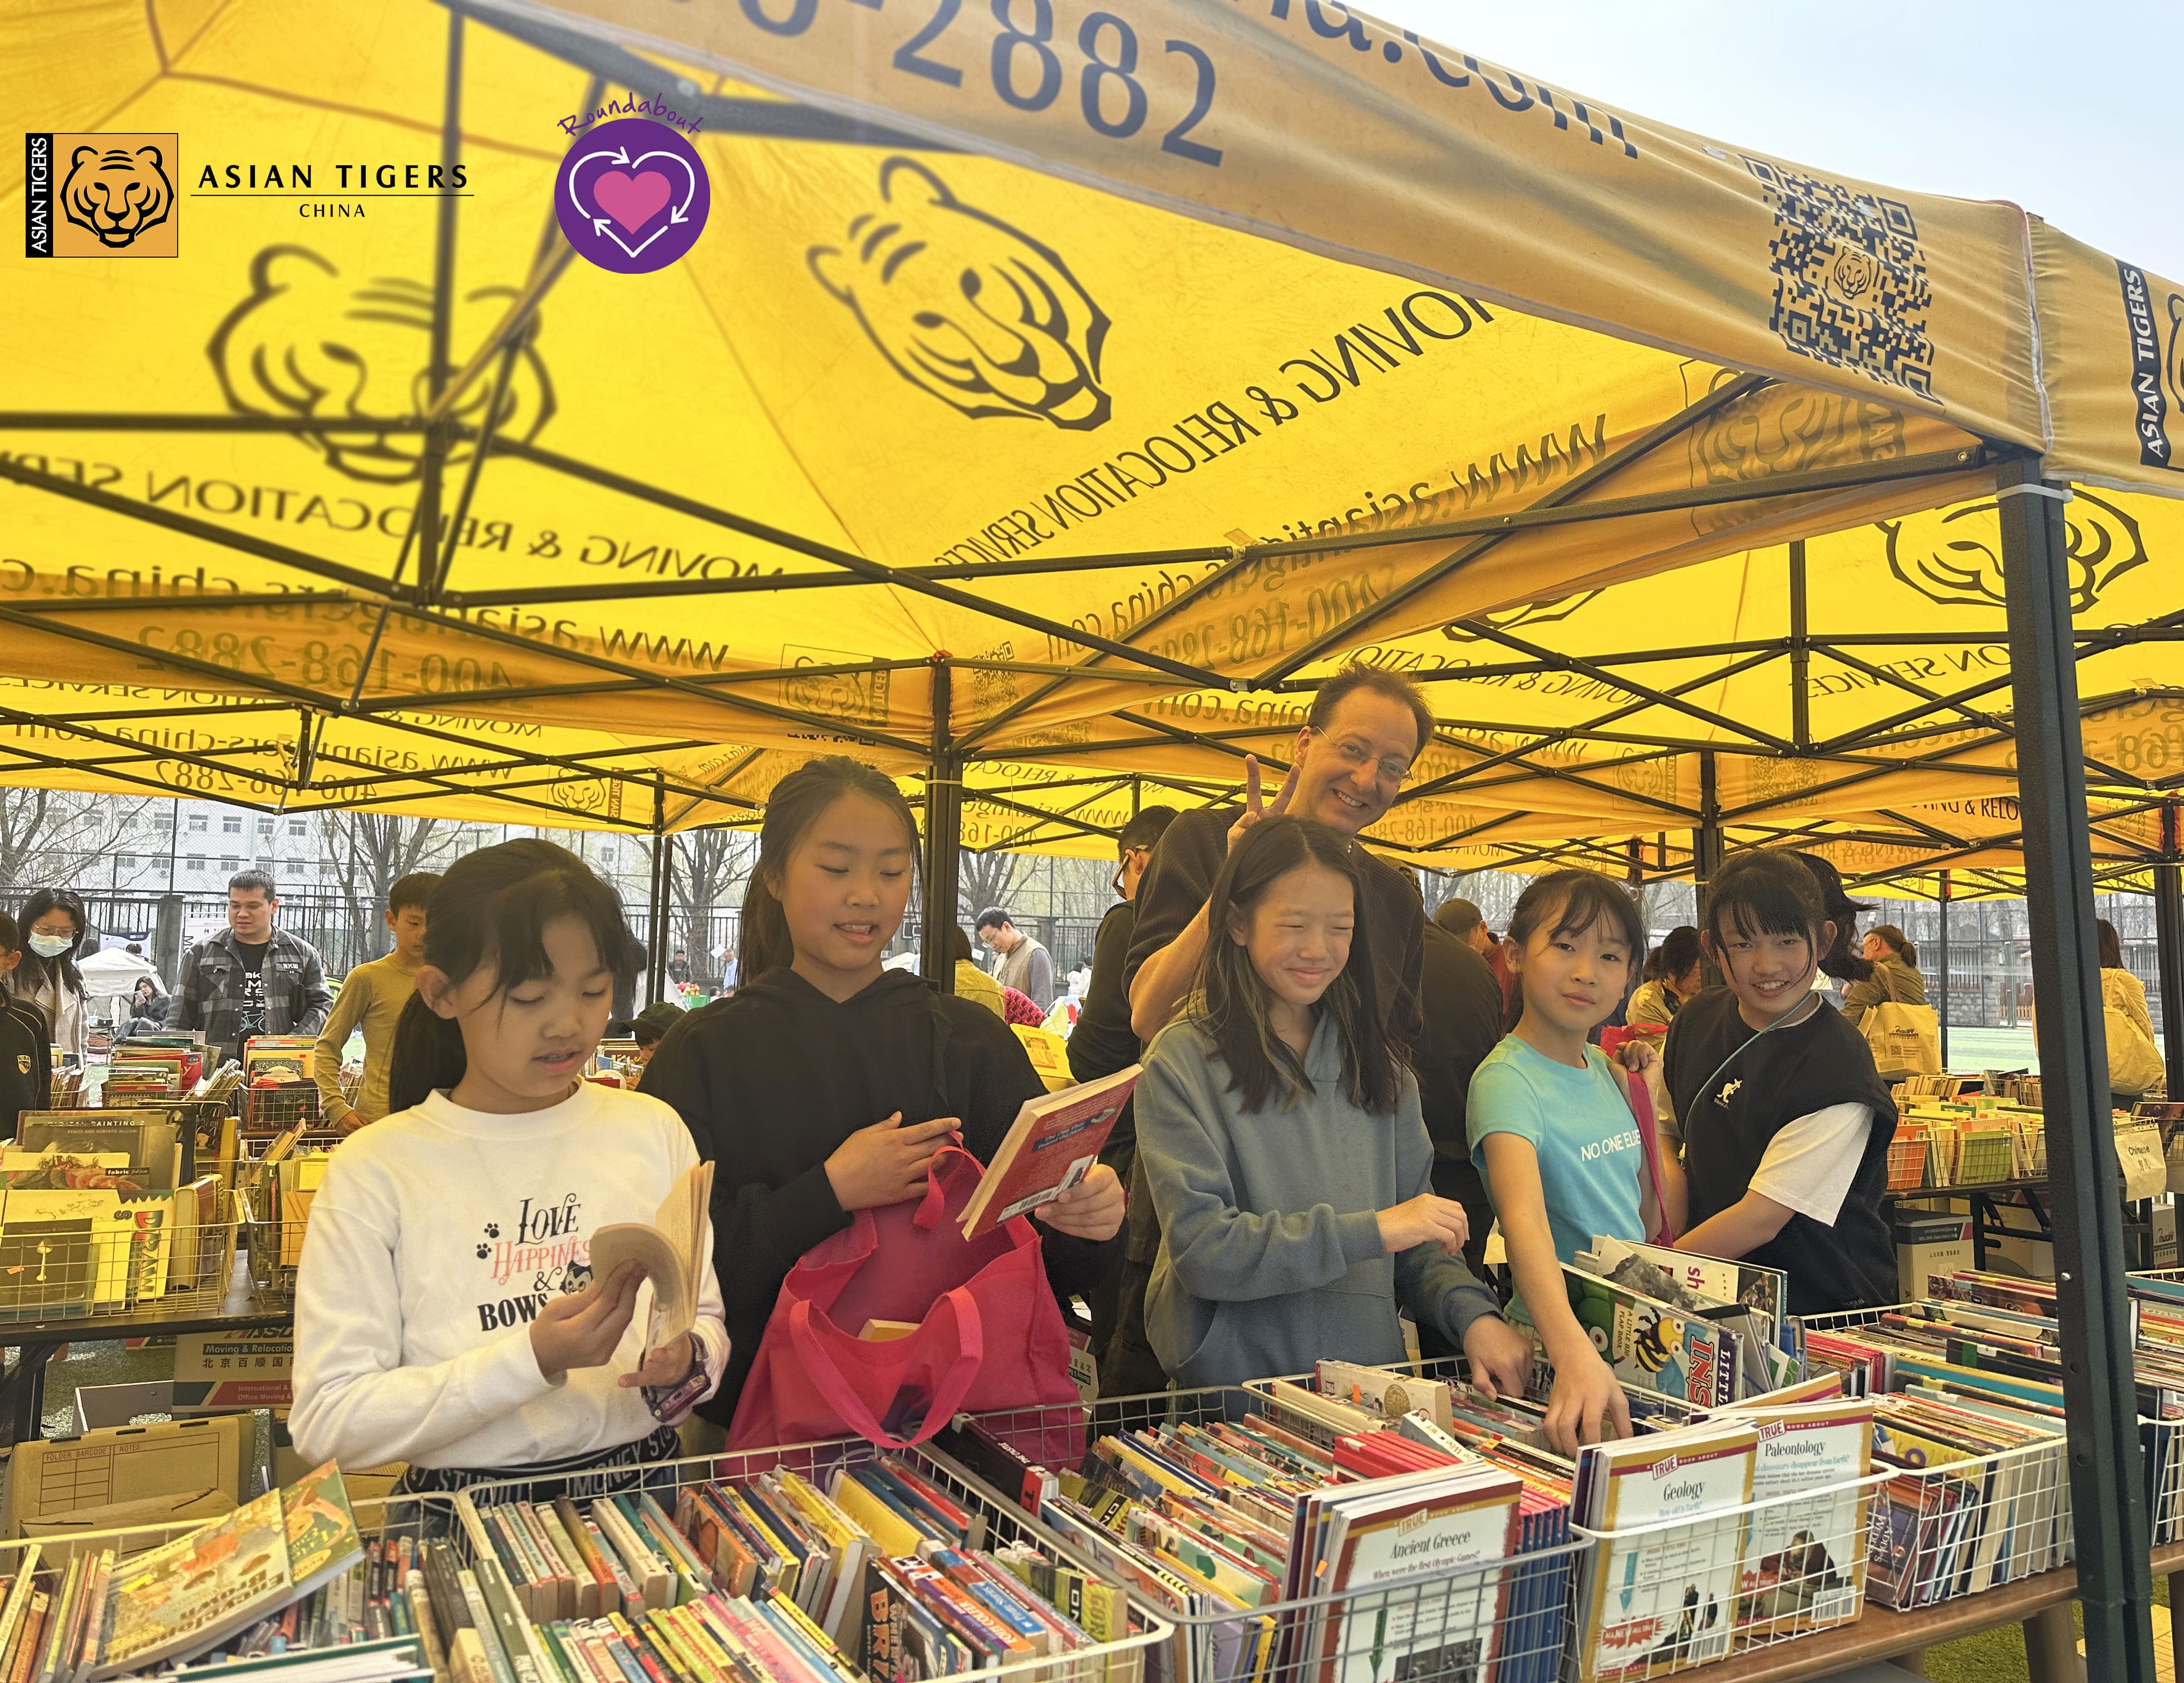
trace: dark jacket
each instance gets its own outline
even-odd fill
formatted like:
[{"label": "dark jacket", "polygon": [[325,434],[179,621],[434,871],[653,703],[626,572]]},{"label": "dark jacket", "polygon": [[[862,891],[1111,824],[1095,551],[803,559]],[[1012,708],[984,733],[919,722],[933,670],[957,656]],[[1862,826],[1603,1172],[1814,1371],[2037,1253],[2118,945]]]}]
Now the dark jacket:
[{"label": "dark jacket", "polygon": [[[1162,833],[1139,886],[1129,957],[1123,975],[1123,993],[1147,959],[1177,939],[1206,903],[1228,854],[1227,833],[1241,810],[1233,806],[1185,811]],[[1390,1038],[1407,1051],[1418,1045],[1420,1034],[1419,981],[1424,912],[1416,888],[1396,870],[1367,851],[1361,858],[1364,906],[1379,1008]]]},{"label": "dark jacket", "polygon": [[1755,1034],[1740,1016],[1735,995],[1725,989],[1704,990],[1683,1006],[1665,1039],[1663,1069],[1675,1108],[1689,1190],[1688,1231],[1741,1201],[1774,1135],[1796,1118],[1842,1103],[1862,1103],[1873,1113],[1858,1168],[1831,1227],[1795,1212],[1774,1238],[1749,1252],[1746,1260],[1787,1272],[1790,1313],[1801,1316],[1883,1306],[1900,1296],[1892,1233],[1880,1203],[1887,1187],[1887,1155],[1898,1114],[1864,1040],[1836,1009],[1824,1001],[1804,1022]]},{"label": "dark jacket", "polygon": [[[244,972],[232,930],[222,930],[188,950],[182,960],[177,989],[170,999],[166,1026],[175,1029],[203,1029],[209,1050],[239,1056]],[[309,944],[276,927],[262,961],[267,1010],[266,1034],[315,1035],[322,1028],[334,997],[324,978],[320,956]]]},{"label": "dark jacket", "polygon": [[47,1109],[50,1106],[52,1058],[49,1030],[38,1007],[0,994],[0,1127],[7,1138],[14,1139],[21,1112]]},{"label": "dark jacket", "polygon": [[[825,1170],[826,1159],[852,1134],[899,1111],[905,1125],[950,1116],[961,1121],[964,1146],[983,1161],[997,1148],[1025,1101],[1045,1090],[1019,1039],[986,1007],[932,991],[915,973],[891,970],[848,1001],[835,1002],[788,968],[775,968],[744,984],[735,995],[688,1014],[660,1042],[639,1089],[674,1106],[689,1129],[701,1158],[716,1162],[712,1212],[716,1263],[732,1349],[720,1391],[699,1410],[708,1419],[729,1424],[785,1276],[803,1253],[850,1223]],[[1048,1276],[1058,1296],[1092,1290],[1119,1256],[1121,1237],[1095,1244],[1040,1228]]]},{"label": "dark jacket", "polygon": [[1424,1122],[1435,1149],[1432,1189],[1436,1195],[1463,1203],[1471,1227],[1464,1253],[1474,1273],[1480,1268],[1493,1212],[1480,1175],[1472,1159],[1468,1136],[1467,1103],[1471,1077],[1500,1039],[1504,996],[1490,963],[1468,945],[1429,919],[1424,925],[1420,992],[1424,1034],[1413,1056]]}]

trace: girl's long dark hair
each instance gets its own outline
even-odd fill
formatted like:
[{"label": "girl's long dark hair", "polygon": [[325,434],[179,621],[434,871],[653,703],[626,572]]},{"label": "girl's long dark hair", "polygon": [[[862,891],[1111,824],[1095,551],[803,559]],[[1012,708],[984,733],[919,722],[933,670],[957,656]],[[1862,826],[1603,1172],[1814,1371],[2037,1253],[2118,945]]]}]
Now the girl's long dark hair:
[{"label": "girl's long dark hair", "polygon": [[1207,906],[1208,939],[1195,994],[1185,1006],[1185,1017],[1206,1029],[1229,1073],[1228,1090],[1240,1094],[1247,1112],[1260,1112],[1316,1089],[1301,1062],[1276,1032],[1272,1023],[1273,994],[1258,975],[1247,948],[1230,936],[1232,920],[1247,926],[1258,903],[1277,878],[1303,866],[1319,865],[1345,879],[1351,887],[1355,917],[1347,962],[1320,998],[1318,1010],[1333,1017],[1342,1050],[1344,1094],[1358,1108],[1378,1114],[1394,1111],[1401,1085],[1399,1055],[1384,1032],[1377,999],[1361,869],[1349,839],[1317,822],[1287,816],[1264,820],[1247,831],[1229,854],[1212,889]]},{"label": "girl's long dark hair", "polygon": [[738,980],[746,984],[765,971],[791,965],[794,953],[783,908],[770,881],[781,878],[795,849],[814,822],[836,800],[849,794],[862,794],[887,806],[901,819],[913,858],[917,851],[918,831],[910,805],[891,778],[873,767],[843,755],[812,759],[780,780],[768,797],[760,837],[760,857],[750,876],[740,914],[738,933]]},{"label": "girl's long dark hair", "polygon": [[[43,888],[31,894],[25,901],[19,919],[22,939],[20,970],[26,973],[19,979],[35,991],[43,991],[56,975],[65,989],[81,995],[85,991],[75,957],[87,931],[87,918],[82,900],[71,889]],[[66,912],[75,922],[75,939],[64,953],[50,960],[41,956],[30,945],[31,928],[37,920],[57,909]]]},{"label": "girl's long dark hair", "polygon": [[[523,839],[480,850],[460,859],[447,871],[428,900],[424,961],[458,986],[487,966],[495,971],[497,995],[552,971],[543,939],[546,925],[564,916],[577,917],[592,936],[603,964],[621,980],[638,968],[641,950],[627,926],[619,896],[574,853],[543,839]],[[459,1024],[432,1011],[421,994],[411,997],[398,1021],[389,1071],[389,1112],[404,1111],[422,1101],[432,1090],[453,1089],[466,1073],[466,1054]]]}]

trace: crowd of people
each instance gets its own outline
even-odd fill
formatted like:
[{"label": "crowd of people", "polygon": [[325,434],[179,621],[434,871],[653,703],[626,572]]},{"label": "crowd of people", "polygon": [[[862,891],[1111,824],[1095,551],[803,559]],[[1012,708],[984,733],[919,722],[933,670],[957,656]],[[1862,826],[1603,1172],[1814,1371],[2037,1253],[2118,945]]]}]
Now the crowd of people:
[{"label": "crowd of people", "polygon": [[[1784,1269],[1797,1314],[1892,1301],[1896,1261],[1880,1206],[1896,1109],[1856,1020],[1880,1001],[1923,1000],[1915,948],[1890,925],[1856,936],[1857,906],[1824,858],[1779,850],[1741,854],[1715,875],[1700,927],[1677,929],[1653,950],[1629,889],[1585,869],[1538,876],[1497,940],[1469,901],[1426,911],[1417,879],[1358,843],[1395,800],[1434,727],[1417,688],[1388,672],[1352,666],[1319,687],[1279,789],[1269,795],[1252,760],[1238,807],[1139,812],[1119,836],[1115,905],[1102,922],[1067,1056],[1080,1081],[1143,1065],[1134,1096],[1081,1184],[1036,1213],[1049,1290],[1088,1305],[1101,1390],[1116,1395],[1296,1372],[1321,1358],[1400,1362],[1407,1317],[1428,1354],[1461,1352],[1490,1392],[1525,1386],[1539,1346],[1554,1370],[1547,1435],[1563,1450],[1630,1429],[1622,1390],[1565,1301],[1560,1269],[1597,1236],[1664,1242]],[[247,872],[230,887],[229,928],[191,948],[163,1019],[231,1047],[254,1033],[320,1034],[322,1080],[357,1028],[368,1050],[360,1090],[326,1109],[349,1132],[315,1200],[298,1280],[293,1434],[307,1457],[409,1463],[410,1489],[640,1462],[712,1446],[731,1423],[789,1269],[861,1212],[922,1197],[937,1155],[957,1146],[985,1161],[1042,1084],[1010,1022],[1041,1020],[1057,992],[1052,956],[1000,906],[974,920],[998,969],[983,972],[954,928],[952,991],[883,963],[909,908],[918,839],[914,816],[890,777],[833,755],[785,777],[769,800],[733,960],[735,990],[695,1011],[659,1003],[630,1023],[643,1074],[633,1093],[581,1079],[641,953],[615,894],[576,856],[542,839],[510,842],[397,884],[384,911],[395,950],[349,973],[333,1010],[316,953],[277,928],[272,883]],[[593,1279],[588,1237],[607,1222],[649,1220],[687,1168],[712,1162],[711,1251],[692,1330],[655,1347],[640,1319],[634,1265]],[[0,1032],[79,1033],[81,903],[57,891],[0,929],[0,969],[14,971]],[[1497,1226],[1513,1301],[1490,1285],[1483,1257]]]}]

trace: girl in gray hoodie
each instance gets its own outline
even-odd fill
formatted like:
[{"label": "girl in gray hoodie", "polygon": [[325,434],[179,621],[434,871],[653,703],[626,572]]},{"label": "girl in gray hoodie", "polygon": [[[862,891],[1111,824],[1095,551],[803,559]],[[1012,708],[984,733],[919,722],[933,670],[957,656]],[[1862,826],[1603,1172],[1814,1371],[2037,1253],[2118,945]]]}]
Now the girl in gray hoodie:
[{"label": "girl in gray hoodie", "polygon": [[1501,1318],[1495,1298],[1462,1263],[1466,1221],[1461,1205],[1431,1194],[1432,1146],[1422,1118],[1417,1083],[1382,1029],[1362,919],[1355,843],[1326,826],[1284,815],[1252,825],[1234,847],[1208,900],[1210,939],[1197,989],[1151,1045],[1135,1095],[1139,1146],[1163,1232],[1145,1307],[1149,1339],[1172,1379],[1195,1387],[1305,1371],[1321,1357],[1381,1365],[1406,1358],[1398,1307],[1462,1345],[1482,1386],[1520,1390],[1530,1368],[1530,1345]]}]

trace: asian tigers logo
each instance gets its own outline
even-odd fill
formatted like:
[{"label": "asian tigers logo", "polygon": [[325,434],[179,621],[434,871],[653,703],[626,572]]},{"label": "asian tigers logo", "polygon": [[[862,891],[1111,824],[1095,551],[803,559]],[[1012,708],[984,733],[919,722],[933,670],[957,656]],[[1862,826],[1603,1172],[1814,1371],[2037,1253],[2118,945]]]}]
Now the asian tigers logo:
[{"label": "asian tigers logo", "polygon": [[[1929,510],[1875,524],[1883,536],[1889,569],[1901,582],[1936,604],[2000,609],[2005,601],[1997,502],[1991,499],[1942,510]],[[2066,564],[2072,613],[2089,611],[2119,577],[2143,565],[2149,559],[2138,521],[2122,508],[2081,488],[2064,508]]]},{"label": "asian tigers logo", "polygon": [[928,165],[898,155],[881,165],[878,207],[850,220],[844,245],[809,248],[806,265],[822,287],[855,314],[870,340],[902,377],[972,418],[1039,418],[1066,430],[1094,431],[1109,419],[1112,399],[1099,383],[1101,352],[1111,320],[1053,250],[1015,227],[962,201]]},{"label": "asian tigers logo", "polygon": [[81,144],[72,150],[70,166],[59,195],[66,220],[92,233],[103,246],[118,250],[132,245],[145,230],[165,222],[175,205],[175,191],[166,172],[161,147],[102,148]]},{"label": "asian tigers logo", "polygon": [[[301,246],[279,245],[263,249],[251,264],[249,294],[220,323],[207,348],[230,408],[241,414],[354,419],[389,423],[389,431],[297,437],[337,471],[359,480],[392,485],[416,478],[422,469],[423,433],[392,430],[392,425],[421,417],[427,406],[432,293],[428,284],[402,277],[346,277],[333,260]],[[537,349],[538,322],[535,316],[503,393],[493,431],[528,443],[556,411],[553,383]],[[476,343],[495,326],[516,289],[498,285],[458,293],[454,304],[453,343]],[[484,428],[495,381],[481,378],[467,389],[453,410],[453,418],[473,430]],[[471,446],[459,440],[448,453],[450,463],[468,460]]]}]

